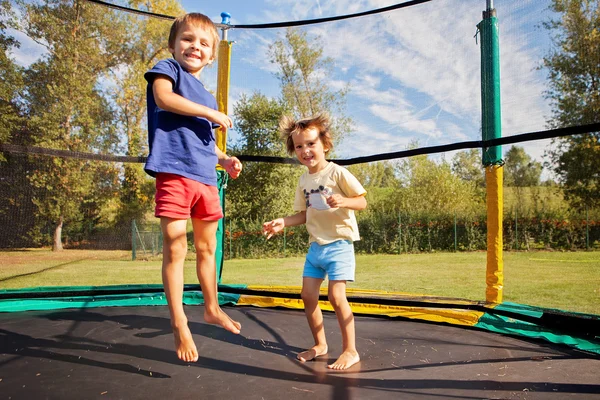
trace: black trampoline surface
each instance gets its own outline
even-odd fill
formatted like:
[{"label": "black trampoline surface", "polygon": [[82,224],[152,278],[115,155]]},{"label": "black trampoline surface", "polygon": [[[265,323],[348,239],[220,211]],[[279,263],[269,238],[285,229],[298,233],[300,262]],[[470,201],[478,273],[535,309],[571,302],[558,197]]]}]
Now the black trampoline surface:
[{"label": "black trampoline surface", "polygon": [[0,399],[311,399],[600,399],[600,359],[592,355],[558,346],[471,329],[403,320],[356,316],[357,345],[362,361],[346,371],[334,372],[325,367],[340,354],[341,337],[334,313],[325,313],[325,324],[330,350],[329,354],[313,362],[301,363],[295,359],[296,353],[312,345],[312,339],[302,310],[265,309],[250,307],[226,307],[226,312],[243,324],[241,336],[202,322],[203,306],[187,306],[186,310],[200,355],[199,362],[189,364],[179,361],[175,355],[167,308],[162,306],[73,309],[0,314]]}]

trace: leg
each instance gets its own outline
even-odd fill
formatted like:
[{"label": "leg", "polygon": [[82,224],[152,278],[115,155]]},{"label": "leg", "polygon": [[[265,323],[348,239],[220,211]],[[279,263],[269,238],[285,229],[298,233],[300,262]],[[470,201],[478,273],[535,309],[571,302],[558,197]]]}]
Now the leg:
[{"label": "leg", "polygon": [[342,370],[350,367],[361,360],[355,346],[355,334],[354,317],[346,296],[346,281],[340,280],[329,281],[328,296],[330,301],[335,311],[341,331],[343,343],[343,348],[342,353],[336,361],[327,367],[331,369]]},{"label": "leg", "polygon": [[237,334],[240,333],[241,324],[237,321],[233,321],[228,315],[223,312],[218,303],[215,256],[216,246],[216,232],[218,225],[218,221],[204,221],[196,218],[192,218],[194,234],[194,242],[197,255],[197,261],[196,265],[198,278],[201,286],[205,303],[205,309],[204,318],[206,322],[219,325],[229,331]]},{"label": "leg", "polygon": [[311,348],[298,354],[297,358],[301,361],[305,362],[327,353],[328,349],[324,329],[322,312],[318,304],[319,294],[319,290],[322,283],[323,279],[307,277],[303,277],[303,283],[301,295],[304,304],[305,312],[315,345]]},{"label": "leg", "polygon": [[186,227],[187,221],[184,219],[174,219],[165,217],[161,217],[161,226],[163,237],[163,249],[162,278],[171,319],[171,325],[174,333],[175,345],[178,358],[186,362],[198,361],[198,353],[188,326],[188,321],[183,309],[182,300],[183,296],[184,274],[184,261],[187,250]]}]

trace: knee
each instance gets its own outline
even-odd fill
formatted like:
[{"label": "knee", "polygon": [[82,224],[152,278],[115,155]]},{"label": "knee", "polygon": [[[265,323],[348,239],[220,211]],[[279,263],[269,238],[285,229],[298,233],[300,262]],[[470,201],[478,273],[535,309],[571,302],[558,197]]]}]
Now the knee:
[{"label": "knee", "polygon": [[347,300],[345,294],[335,290],[329,290],[328,293],[328,299],[330,303],[334,309],[338,309],[346,303],[347,303]]},{"label": "knee", "polygon": [[314,293],[310,291],[303,289],[302,288],[301,296],[303,303],[304,301],[305,306],[315,306],[318,304],[319,296],[319,292]]},{"label": "knee", "polygon": [[187,242],[180,240],[174,240],[163,243],[163,248],[164,256],[174,259],[178,259],[185,258],[187,251]]},{"label": "knee", "polygon": [[198,256],[205,257],[213,257],[216,251],[216,241],[209,241],[207,242],[196,242],[195,245],[195,249]]}]

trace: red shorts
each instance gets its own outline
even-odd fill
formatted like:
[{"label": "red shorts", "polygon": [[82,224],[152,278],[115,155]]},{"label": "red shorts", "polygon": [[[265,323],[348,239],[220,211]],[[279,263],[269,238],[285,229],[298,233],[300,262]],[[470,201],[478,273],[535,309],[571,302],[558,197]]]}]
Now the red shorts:
[{"label": "red shorts", "polygon": [[193,218],[208,221],[215,221],[221,219],[223,216],[218,190],[215,186],[211,186],[189,179],[179,175],[167,173],[158,173],[156,177],[156,200],[155,216],[179,219],[184,219]]}]

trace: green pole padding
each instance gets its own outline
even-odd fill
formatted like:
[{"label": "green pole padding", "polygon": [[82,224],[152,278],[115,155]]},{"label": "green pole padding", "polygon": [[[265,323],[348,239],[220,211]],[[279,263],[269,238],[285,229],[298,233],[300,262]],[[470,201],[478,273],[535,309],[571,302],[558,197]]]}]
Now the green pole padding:
[{"label": "green pole padding", "polygon": [[[498,22],[495,9],[483,12],[483,20],[477,26],[480,34],[481,48],[481,90],[482,112],[482,136],[483,140],[489,140],[501,137],[501,115],[500,92],[500,73],[499,40]],[[501,146],[494,146],[487,148],[483,148],[482,162],[484,166],[495,165],[500,165],[503,163],[502,159]]]},{"label": "green pole padding", "polygon": [[[215,258],[217,282],[220,283],[224,258],[225,232],[225,217],[224,217],[219,220],[216,235],[217,241],[217,245],[215,253]],[[217,170],[218,183],[217,187],[219,192],[221,207],[225,216],[225,190],[227,185],[228,176],[226,172],[222,170]]]}]

